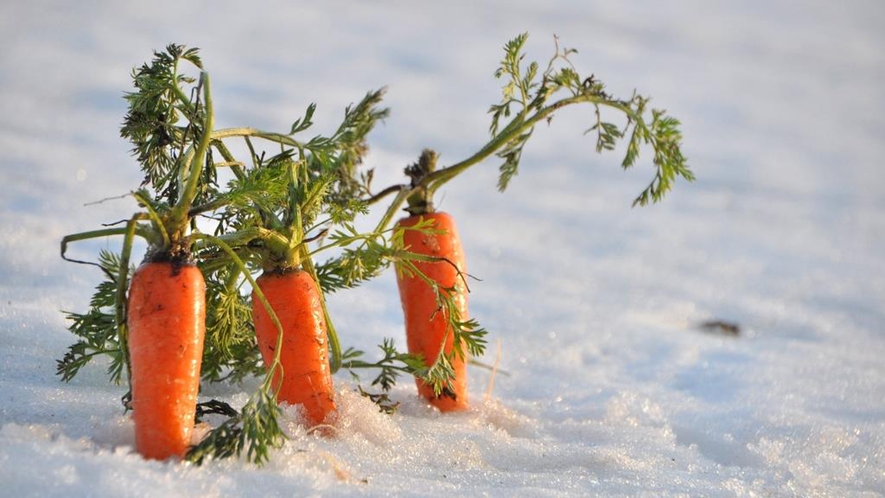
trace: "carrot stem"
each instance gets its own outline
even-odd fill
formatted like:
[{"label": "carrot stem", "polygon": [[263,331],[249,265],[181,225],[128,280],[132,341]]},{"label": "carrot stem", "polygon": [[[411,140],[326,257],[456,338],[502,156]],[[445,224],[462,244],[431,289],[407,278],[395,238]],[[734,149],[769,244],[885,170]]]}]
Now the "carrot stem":
[{"label": "carrot stem", "polygon": [[374,203],[392,193],[398,191],[398,195],[389,206],[378,225],[376,230],[383,230],[391,223],[398,210],[409,197],[421,189],[425,189],[430,197],[442,186],[469,168],[486,159],[521,134],[560,109],[569,105],[581,103],[588,103],[610,107],[621,111],[631,120],[636,121],[639,117],[629,106],[617,101],[608,100],[603,96],[584,94],[564,98],[538,110],[527,118],[517,116],[478,151],[469,157],[457,163],[429,173],[413,186],[401,185],[394,185],[383,190],[369,199],[368,203]]},{"label": "carrot stem", "polygon": [[562,99],[540,109],[526,119],[515,118],[507,126],[476,153],[460,162],[431,173],[422,180],[421,185],[426,187],[431,194],[444,184],[470,167],[482,161],[494,153],[506,144],[556,111],[569,105],[580,103],[592,103],[598,105],[604,105],[615,108],[623,112],[631,119],[635,118],[633,111],[627,106],[606,99],[600,96],[581,94]]},{"label": "carrot stem", "polygon": [[286,135],[278,133],[264,131],[256,128],[248,127],[238,127],[236,128],[229,128],[216,130],[211,134],[211,138],[215,140],[219,140],[227,138],[238,137],[257,137],[284,145],[299,148],[304,147],[300,142]]},{"label": "carrot stem", "polygon": [[128,344],[128,338],[127,315],[128,317],[127,297],[129,264],[135,232],[136,222],[140,217],[137,213],[127,222],[121,255],[119,270],[117,278],[117,283],[115,303],[115,319],[121,351],[124,356],[124,362],[127,372],[127,379],[129,386],[130,394],[132,391],[132,373],[130,355]]},{"label": "carrot stem", "polygon": [[176,204],[171,210],[169,216],[169,221],[166,225],[168,231],[180,235],[186,230],[189,220],[188,214],[193,203],[200,177],[202,173],[212,135],[211,131],[214,124],[214,114],[209,73],[203,71],[200,75],[200,84],[203,90],[205,117],[202,136],[193,157],[188,163],[190,167],[187,180]]},{"label": "carrot stem", "polygon": [[162,247],[170,247],[171,244],[169,235],[160,216],[152,206],[146,197],[140,192],[134,192],[133,195],[136,199],[147,211],[149,217],[154,223],[162,239]]},{"label": "carrot stem", "polygon": [[386,230],[396,215],[399,208],[408,198],[412,194],[414,190],[406,186],[403,186],[402,190],[400,190],[394,200],[390,205],[376,227],[376,232],[381,232]]},{"label": "carrot stem", "polygon": [[[61,258],[67,261],[81,264],[96,265],[96,263],[74,259],[66,256],[67,248],[70,243],[97,238],[118,235],[125,235],[127,231],[127,227],[120,227],[118,228],[110,228],[84,232],[68,235],[62,238],[60,248],[60,252]],[[145,239],[149,244],[155,241],[153,235],[150,231],[138,226],[136,230],[135,234]]]}]

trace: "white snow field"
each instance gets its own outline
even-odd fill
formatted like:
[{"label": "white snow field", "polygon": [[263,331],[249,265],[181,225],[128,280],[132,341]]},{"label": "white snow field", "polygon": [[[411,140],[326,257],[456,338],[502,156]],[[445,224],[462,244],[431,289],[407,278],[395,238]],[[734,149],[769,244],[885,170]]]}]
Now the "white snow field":
[{"label": "white snow field", "polygon": [[[885,496],[885,117],[885,3],[873,1],[484,2],[116,2],[33,1],[0,5],[0,361],[0,497],[264,496]],[[130,199],[93,202],[127,193],[142,179],[119,132],[131,70],[171,41],[199,47],[212,78],[219,126],[243,125],[285,131],[312,101],[318,104],[315,133],[330,131],[348,104],[384,85],[392,115],[372,134],[367,166],[376,168],[377,186],[402,181],[401,169],[429,146],[449,165],[478,149],[488,137],[488,107],[499,100],[500,84],[493,76],[507,39],[528,30],[531,57],[546,63],[557,34],[579,70],[603,81],[614,95],[644,94],[683,122],[684,148],[698,180],[678,183],[663,203],[642,209],[629,206],[653,174],[648,153],[632,171],[620,171],[623,149],[598,156],[593,139],[582,134],[594,119],[589,109],[569,109],[535,131],[510,190],[496,193],[497,161],[479,165],[440,191],[441,208],[457,216],[472,276],[471,313],[490,331],[487,364],[499,359],[499,373],[471,369],[471,411],[444,416],[421,403],[405,378],[392,394],[402,409],[390,417],[360,396],[346,371],[335,376],[342,414],[337,438],[307,435],[287,410],[288,443],[263,468],[231,459],[198,466],[144,460],[133,452],[133,427],[118,401],[125,388],[108,383],[104,363],[91,364],[67,385],[55,375],[55,362],[73,341],[62,311],[84,311],[101,276],[96,269],[64,262],[59,256],[60,237],[126,218],[135,208]],[[331,297],[332,312],[345,344],[370,351],[386,336],[403,343],[402,319],[392,273],[368,285]],[[254,383],[211,387],[202,394],[242,406]],[[78,245],[77,255],[95,258],[100,247],[119,248],[114,239]],[[736,323],[738,335],[699,328],[710,319]]]}]

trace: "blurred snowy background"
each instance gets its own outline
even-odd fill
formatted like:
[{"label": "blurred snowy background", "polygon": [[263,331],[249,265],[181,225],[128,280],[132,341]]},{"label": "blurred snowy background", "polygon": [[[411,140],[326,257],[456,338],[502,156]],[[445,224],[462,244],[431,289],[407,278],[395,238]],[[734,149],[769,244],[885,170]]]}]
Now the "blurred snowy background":
[{"label": "blurred snowy background", "polygon": [[[0,496],[169,496],[418,495],[563,496],[885,496],[885,204],[885,117],[885,4],[877,1],[611,2],[540,2],[171,2],[4,2],[0,8],[0,401]],[[347,421],[338,440],[319,440],[292,426],[291,442],[262,470],[234,461],[196,467],[143,461],[131,452],[131,426],[120,410],[121,388],[107,384],[102,364],[85,369],[70,385],[57,380],[54,362],[72,341],[61,310],[83,311],[99,276],[96,269],[64,263],[57,254],[60,237],[127,217],[135,207],[129,199],[86,204],[130,191],[142,178],[119,133],[131,69],[171,42],[200,47],[213,82],[219,127],[242,125],[285,131],[312,101],[318,104],[315,133],[330,131],[348,104],[385,85],[391,117],[373,133],[367,165],[376,169],[378,186],[399,180],[402,168],[431,146],[447,165],[470,155],[487,140],[488,106],[500,98],[494,75],[505,41],[528,30],[530,57],[545,63],[554,50],[553,35],[580,52],[571,58],[581,73],[597,75],[614,95],[627,96],[635,89],[683,121],[685,151],[698,181],[678,184],[661,205],[630,209],[631,201],[652,177],[648,156],[626,174],[619,167],[622,151],[598,156],[587,136],[588,109],[568,110],[537,130],[523,157],[522,170],[505,195],[495,193],[496,161],[477,166],[442,191],[441,208],[457,216],[472,275],[471,313],[491,331],[490,363],[500,342],[500,368],[491,398],[486,399],[489,372],[472,370],[472,412],[441,418],[414,399],[408,381],[393,394],[404,403],[400,414],[387,418],[354,394],[347,374],[336,376]],[[403,339],[392,274],[363,288],[333,297],[332,308],[345,343],[369,350],[385,336]],[[708,319],[740,324],[738,337],[702,332],[697,326]],[[206,393],[240,404],[251,386],[233,386]],[[79,250],[88,257],[104,244],[84,244]]]}]

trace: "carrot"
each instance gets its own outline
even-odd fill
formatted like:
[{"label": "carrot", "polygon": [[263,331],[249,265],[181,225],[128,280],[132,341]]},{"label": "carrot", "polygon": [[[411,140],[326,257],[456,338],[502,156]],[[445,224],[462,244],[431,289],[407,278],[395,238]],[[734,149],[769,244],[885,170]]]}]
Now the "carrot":
[{"label": "carrot", "polygon": [[[328,353],[327,328],[318,287],[309,273],[299,270],[266,272],[259,277],[256,282],[282,325],[283,333],[279,358],[282,371],[278,370],[271,382],[279,401],[303,405],[307,422],[312,426],[330,422],[336,411]],[[253,318],[260,351],[268,369],[273,365],[278,341],[278,329],[257,297],[253,292]]]},{"label": "carrot", "polygon": [[[434,220],[445,235],[428,235],[419,230],[405,230],[404,243],[412,253],[441,259],[436,261],[398,262],[398,270],[413,263],[418,271],[398,271],[399,292],[405,316],[407,341],[410,353],[424,355],[426,365],[431,367],[423,378],[435,381],[451,373],[438,360],[441,349],[454,367],[454,381],[450,380],[451,388],[439,396],[418,378],[419,392],[442,410],[454,410],[467,408],[464,355],[482,355],[485,347],[484,332],[473,319],[468,321],[466,288],[461,281],[464,274],[464,259],[454,224],[448,215],[433,212],[433,195],[445,184],[493,155],[503,160],[499,167],[498,189],[503,192],[517,174],[524,147],[531,137],[537,124],[550,121],[558,110],[570,105],[585,104],[595,107],[597,121],[586,131],[596,134],[596,152],[615,149],[619,139],[627,138],[626,154],[621,164],[625,170],[636,165],[642,145],[650,145],[654,151],[655,177],[633,202],[634,206],[658,202],[672,187],[678,176],[692,182],[694,177],[680,148],[681,139],[680,122],[662,110],[649,108],[649,99],[636,93],[628,100],[615,98],[605,91],[605,85],[592,75],[588,78],[580,77],[569,58],[574,50],[562,48],[557,41],[555,53],[544,72],[536,62],[524,64],[527,33],[523,33],[505,44],[505,56],[494,76],[504,80],[502,101],[490,107],[492,118],[489,141],[471,156],[437,170],[437,153],[429,149],[423,150],[417,162],[404,168],[410,183],[390,186],[364,199],[370,205],[394,193],[395,199],[386,210],[378,226],[385,230],[404,202],[410,217],[398,221],[397,227],[412,227],[423,217]],[[452,309],[448,302],[440,307],[439,292],[421,276],[429,277],[439,290],[454,287],[452,299],[461,316],[457,324],[442,311]],[[626,125],[601,121],[602,107],[625,114]],[[449,322],[462,330],[449,329]]]},{"label": "carrot", "polygon": [[133,416],[137,451],[146,458],[162,460],[171,457],[182,457],[191,443],[200,377],[200,371],[205,329],[205,282],[199,269],[193,265],[167,261],[143,263],[132,276],[129,294],[128,324]]},{"label": "carrot", "polygon": [[[153,64],[134,73],[137,92],[126,95],[131,105],[120,134],[135,145],[141,165],[155,192],[155,197],[145,188],[131,194],[145,211],[133,214],[124,228],[115,227],[69,235],[62,239],[62,258],[68,243],[111,235],[124,235],[123,248],[115,265],[112,257],[100,265],[115,284],[113,320],[109,320],[101,314],[91,316],[86,325],[104,335],[103,342],[111,342],[122,358],[111,368],[120,373],[127,366],[135,432],[135,449],[147,459],[181,458],[185,456],[192,439],[203,355],[206,311],[206,285],[201,271],[190,262],[191,248],[198,234],[193,233],[195,215],[191,210],[196,199],[213,190],[209,185],[214,177],[214,165],[208,161],[214,115],[208,72],[201,71],[196,93],[200,97],[191,103],[178,85],[180,81],[196,81],[179,77],[174,71],[183,58],[202,69],[195,51],[169,45],[167,54],[157,53]],[[129,280],[128,269],[135,235],[145,239],[149,256]],[[184,133],[171,139],[165,128],[156,126],[159,115],[170,123],[188,121],[187,131],[199,125],[200,133]],[[74,372],[82,363],[74,353],[60,369],[63,373]]]},{"label": "carrot", "polygon": [[[415,265],[420,272],[437,283],[441,289],[446,288],[454,289],[454,293],[450,294],[460,313],[461,319],[466,321],[468,317],[468,305],[467,290],[462,277],[466,270],[465,259],[454,220],[448,213],[434,212],[402,218],[396,226],[406,228],[413,226],[422,219],[434,221],[433,229],[441,233],[430,233],[414,230],[404,230],[404,244],[410,252],[442,259],[438,261],[429,262],[415,261]],[[454,346],[454,333],[445,312],[439,306],[436,293],[429,283],[414,275],[397,272],[397,280],[404,314],[407,342],[409,353],[423,355],[426,365],[431,366],[442,351],[449,356]],[[419,394],[442,411],[457,411],[468,409],[466,363],[465,358],[455,354],[451,362],[455,375],[450,387],[437,396],[431,386],[416,378]]]}]

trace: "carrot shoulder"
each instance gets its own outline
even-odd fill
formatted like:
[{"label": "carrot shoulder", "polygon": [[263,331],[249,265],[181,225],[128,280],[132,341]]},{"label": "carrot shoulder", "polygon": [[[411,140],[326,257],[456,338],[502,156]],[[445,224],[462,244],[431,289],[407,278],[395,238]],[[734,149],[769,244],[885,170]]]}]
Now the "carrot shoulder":
[{"label": "carrot shoulder", "polygon": [[205,330],[205,282],[199,269],[191,265],[166,262],[150,262],[140,266],[134,274],[130,285],[128,315],[129,347],[132,375],[131,380],[133,416],[136,434],[136,450],[146,458],[159,459],[183,456],[191,442],[199,386],[201,362]]},{"label": "carrot shoulder", "polygon": [[[418,269],[442,288],[455,288],[454,292],[450,294],[459,310],[462,320],[468,320],[468,305],[467,290],[462,277],[466,270],[466,263],[454,220],[448,213],[436,212],[408,217],[397,222],[400,227],[414,226],[421,218],[435,221],[433,229],[440,232],[432,234],[408,229],[404,234],[404,243],[410,252],[446,259],[433,262],[414,262]],[[435,291],[429,284],[417,276],[397,272],[398,285],[404,314],[408,349],[410,353],[423,355],[428,366],[435,362],[441,350],[451,354],[454,344],[454,335],[447,317],[439,307]],[[420,380],[416,380],[419,393],[442,411],[455,411],[468,409],[466,361],[456,355],[452,362],[455,374],[451,389],[445,390],[437,397],[431,387]]]},{"label": "carrot shoulder", "polygon": [[[280,362],[282,369],[275,374],[272,384],[279,400],[304,406],[307,422],[312,426],[329,422],[336,409],[328,354],[327,330],[318,288],[312,277],[302,270],[281,273],[266,273],[255,280],[283,327],[283,335]],[[259,348],[266,365],[273,365],[278,339],[278,329],[257,297],[253,292],[253,316]]]}]

